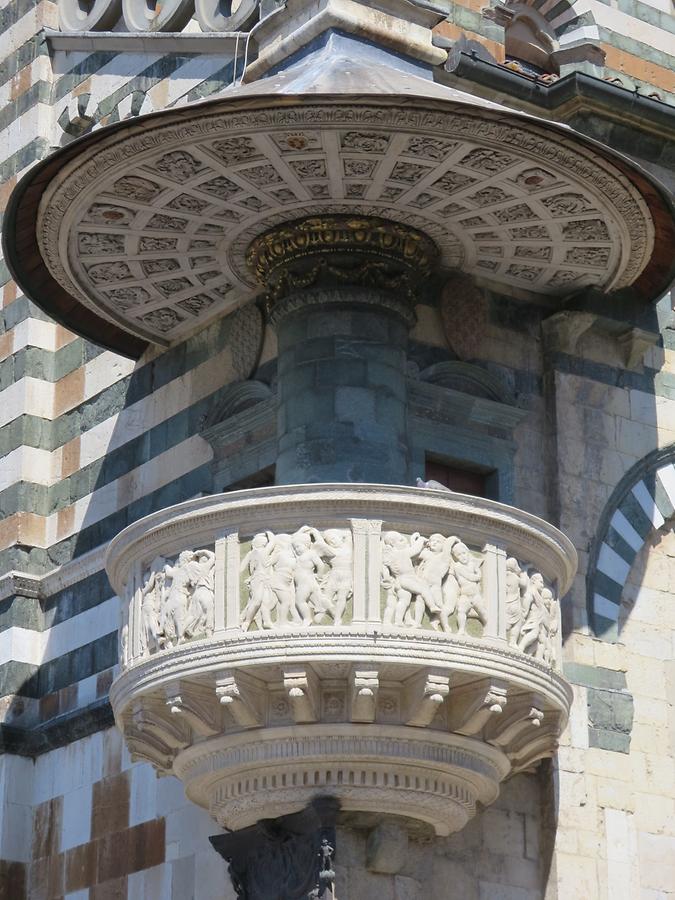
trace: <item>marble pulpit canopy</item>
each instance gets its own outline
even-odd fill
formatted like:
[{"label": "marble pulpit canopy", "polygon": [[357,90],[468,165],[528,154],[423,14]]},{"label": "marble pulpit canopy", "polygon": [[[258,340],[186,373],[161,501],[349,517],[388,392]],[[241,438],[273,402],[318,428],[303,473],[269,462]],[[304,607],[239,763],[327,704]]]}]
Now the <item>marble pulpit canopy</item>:
[{"label": "marble pulpit canopy", "polygon": [[660,288],[670,262],[662,258],[673,224],[660,192],[634,165],[571,130],[434,83],[429,68],[414,60],[393,62],[388,51],[332,33],[318,49],[259,80],[229,88],[216,98],[119,123],[81,138],[29,171],[12,197],[6,227],[7,258],[16,280],[31,298],[76,331],[127,354],[138,355],[147,342],[168,345],[257,297],[262,289],[246,259],[253,240],[283,223],[324,215],[378,216],[424,232],[439,248],[439,271],[462,270],[486,285],[517,296],[562,298],[591,287],[608,294],[630,287],[650,300]]}]

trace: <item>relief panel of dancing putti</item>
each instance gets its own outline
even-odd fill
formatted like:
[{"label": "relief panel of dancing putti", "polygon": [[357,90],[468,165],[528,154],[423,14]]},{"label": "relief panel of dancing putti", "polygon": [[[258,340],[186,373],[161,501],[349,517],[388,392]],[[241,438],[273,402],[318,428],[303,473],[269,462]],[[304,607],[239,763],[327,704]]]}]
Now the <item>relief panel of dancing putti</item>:
[{"label": "relief panel of dancing putti", "polygon": [[425,537],[416,532],[411,535],[384,529],[381,539],[382,566],[381,579],[382,624],[405,628],[428,628],[447,633],[482,637],[487,621],[487,604],[483,594],[483,576],[484,554],[472,552],[459,537],[435,533]]},{"label": "relief panel of dancing putti", "polygon": [[353,544],[351,530],[344,528],[328,528],[322,531],[305,524],[293,533],[258,532],[248,541],[242,542],[240,571],[242,604],[240,624],[244,631],[283,629],[314,626],[339,626],[351,623],[353,590]]},{"label": "relief panel of dancing putti", "polygon": [[168,649],[191,640],[210,637],[214,630],[215,588],[215,553],[209,549],[199,549],[194,551],[185,550],[172,560],[157,556],[144,573],[138,593],[137,618],[138,651],[141,656],[147,656],[161,650]]},{"label": "relief panel of dancing putti", "polygon": [[556,667],[559,659],[559,646],[561,633],[560,622],[560,605],[552,590],[546,584],[542,574],[523,565],[512,556],[506,559],[506,638],[510,645],[552,667]]}]

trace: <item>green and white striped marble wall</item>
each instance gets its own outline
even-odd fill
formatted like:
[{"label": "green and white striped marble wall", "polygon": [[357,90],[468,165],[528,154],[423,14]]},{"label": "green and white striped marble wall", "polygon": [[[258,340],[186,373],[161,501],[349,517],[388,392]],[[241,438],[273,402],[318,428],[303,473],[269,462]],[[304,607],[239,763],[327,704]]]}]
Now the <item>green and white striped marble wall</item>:
[{"label": "green and white striped marble wall", "polygon": [[[198,434],[230,382],[247,376],[233,347],[217,323],[165,353],[149,351],[137,364],[92,345],[52,321],[19,292],[0,261],[0,719],[6,724],[1,739],[8,752],[43,754],[111,725],[106,696],[117,658],[118,603],[101,568],[106,544],[124,525],[151,511],[211,489],[211,448]],[[529,414],[516,436],[514,503],[549,519],[558,518],[579,549],[582,567],[569,603],[569,624],[586,629],[586,573],[594,585],[591,596],[603,596],[598,573],[617,572],[605,544],[631,566],[628,550],[616,543],[617,513],[612,511],[606,535],[601,526],[618,485],[644,458],[675,441],[675,342],[668,317],[662,317],[662,342],[631,372],[607,336],[590,332],[574,350],[556,354],[558,437],[552,444],[546,405],[546,364],[541,349],[541,309],[491,297],[484,317],[479,363],[506,383]],[[44,30],[59,28],[56,3],[0,2],[0,212],[22,172],[84,129],[208,96],[231,83],[235,69],[231,51],[154,50],[151,44],[130,50],[105,50],[103,36],[81,49],[54,49]],[[577,27],[591,29],[607,53],[605,76],[675,104],[675,18],[670,0],[604,2],[587,0],[574,6]],[[494,53],[500,36],[481,14],[484,3],[467,0],[451,6],[445,34],[483,40]],[[425,352],[448,353],[435,312],[423,307],[413,339]],[[19,852],[6,828],[0,831],[0,858],[28,863],[31,849]],[[569,7],[548,0],[535,5],[553,20],[566,15]],[[559,500],[551,499],[552,468],[559,469]],[[263,359],[274,358],[274,338],[267,333]],[[608,608],[598,601],[590,613],[606,616]],[[589,561],[589,545],[595,539],[601,550]],[[613,589],[611,610],[619,608],[620,594]],[[18,804],[32,810],[33,800],[26,794]],[[541,448],[556,446],[553,462]],[[40,794],[40,803],[64,791]]]},{"label": "green and white striped marble wall", "polygon": [[[6,268],[0,267],[2,298],[0,345],[0,452],[4,461],[0,478],[0,576],[19,571],[36,579],[97,551],[124,525],[150,510],[210,489],[210,448],[198,435],[200,423],[236,371],[224,363],[232,357],[216,325],[162,355],[149,354],[136,364],[87,343],[51,321],[12,285]],[[17,179],[29,166],[81,130],[210,95],[233,81],[234,59],[223,52],[154,51],[155,44],[139,36],[132,51],[105,50],[106,35],[81,39],[82,49],[67,49],[46,34],[59,28],[57,5],[46,0],[36,5],[15,0],[1,7],[0,122],[3,128],[0,201],[3,206]],[[653,44],[649,54],[634,45],[635,56],[675,76],[670,50],[675,18],[660,0],[619,9],[591,0],[582,6],[549,3],[535,5],[564,34],[570,24],[606,41],[620,53],[630,53],[629,42],[639,37]],[[532,380],[532,408],[540,407],[540,372],[527,358],[531,332],[501,348],[500,339],[513,333],[514,322],[492,322],[493,337],[485,343],[485,364],[501,367],[507,380]],[[517,502],[546,515],[546,489],[523,477]],[[469,33],[482,6],[453,4],[447,19]],[[20,661],[25,672],[48,663],[37,640]],[[10,627],[20,605],[5,588],[4,628]],[[541,410],[532,415],[526,434],[543,433]],[[37,630],[51,628],[51,623],[41,610],[34,623]],[[523,440],[518,465],[527,471],[528,444]],[[195,21],[185,31],[186,46],[194,48]],[[661,374],[662,391],[670,392],[668,373]],[[582,365],[583,377],[592,381],[597,373]],[[33,695],[43,691],[27,680]],[[652,84],[661,89],[656,68]],[[102,605],[113,599],[101,592]],[[171,38],[179,49],[182,37]],[[6,683],[14,688],[18,675]]]}]

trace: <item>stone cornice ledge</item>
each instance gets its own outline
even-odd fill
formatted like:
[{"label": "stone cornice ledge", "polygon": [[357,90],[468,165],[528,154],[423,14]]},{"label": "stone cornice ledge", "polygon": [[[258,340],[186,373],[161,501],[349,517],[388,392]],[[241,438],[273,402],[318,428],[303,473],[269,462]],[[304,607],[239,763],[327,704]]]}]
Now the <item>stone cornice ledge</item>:
[{"label": "stone cornice ledge", "polygon": [[167,53],[189,53],[234,56],[237,43],[246,40],[247,35],[234,32],[212,33],[202,32],[62,32],[49,29],[44,29],[45,37],[52,50],[84,52],[83,51]]},{"label": "stone cornice ledge", "polygon": [[47,598],[58,592],[67,588],[100,571],[104,568],[104,563],[108,545],[104,544],[61,566],[41,575],[15,571],[11,571],[0,577],[0,602],[12,596],[19,595],[41,599]]},{"label": "stone cornice ledge", "polygon": [[110,697],[119,725],[124,711],[138,697],[180,678],[195,678],[220,671],[247,668],[255,675],[255,667],[284,664],[368,661],[374,665],[436,667],[445,671],[453,668],[475,677],[507,678],[523,691],[539,691],[550,699],[553,705],[568,709],[572,699],[572,690],[565,679],[542,662],[518,651],[504,641],[451,636],[422,629],[404,632],[393,626],[379,624],[370,626],[316,627],[282,632],[221,633],[206,640],[185,644],[157,654],[130,668],[116,679],[111,688]]}]

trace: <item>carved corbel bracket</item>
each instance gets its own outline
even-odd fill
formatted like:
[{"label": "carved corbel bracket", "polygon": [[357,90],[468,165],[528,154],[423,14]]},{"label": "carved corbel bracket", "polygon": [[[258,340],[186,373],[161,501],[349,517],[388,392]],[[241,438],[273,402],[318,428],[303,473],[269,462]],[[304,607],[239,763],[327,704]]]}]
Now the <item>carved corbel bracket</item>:
[{"label": "carved corbel bracket", "polygon": [[520,696],[509,704],[509,709],[501,716],[490,721],[485,732],[485,739],[494,745],[504,749],[508,752],[513,747],[519,746],[522,738],[529,741],[536,736],[544,718],[544,713],[541,708],[542,703],[540,698],[533,694]]},{"label": "carved corbel bracket", "polygon": [[351,718],[352,722],[372,723],[375,718],[377,699],[379,688],[379,678],[377,670],[353,670],[351,677]]},{"label": "carved corbel bracket", "polygon": [[432,673],[422,673],[406,682],[405,691],[408,713],[408,718],[406,724],[419,727],[426,727],[430,725],[449,694],[449,676]]},{"label": "carved corbel bracket", "polygon": [[284,671],[283,679],[284,687],[288,696],[293,718],[296,724],[310,723],[315,722],[319,719],[319,692],[316,674],[310,669]]},{"label": "carved corbel bracket", "polygon": [[63,132],[73,137],[80,136],[94,126],[96,119],[96,109],[95,104],[90,93],[83,93],[75,97],[72,97],[58,118],[58,124]]},{"label": "carved corbel bracket", "polygon": [[502,714],[507,702],[507,690],[506,683],[494,679],[487,682],[483,681],[478,684],[471,685],[453,692],[449,718],[449,726],[451,731],[470,736],[479,734],[491,719]]},{"label": "carved corbel bracket", "polygon": [[217,677],[215,690],[220,703],[237,725],[243,728],[259,727],[262,723],[261,702],[261,690],[255,684],[252,678],[229,672],[223,672]]},{"label": "carved corbel bracket", "polygon": [[553,352],[557,351],[573,355],[576,351],[579,340],[594,324],[599,317],[593,313],[569,310],[564,310],[546,318],[541,325],[547,351]]},{"label": "carved corbel bracket", "polygon": [[160,774],[170,774],[173,763],[173,753],[170,747],[158,738],[129,725],[125,731],[125,738],[132,762],[147,761],[156,768]]},{"label": "carved corbel bracket", "polygon": [[166,714],[166,710],[160,707],[155,709],[136,705],[131,714],[131,724],[139,734],[157,738],[165,744],[174,752],[189,745],[190,741],[190,730],[186,722],[179,720],[175,717]]},{"label": "carved corbel bracket", "polygon": [[631,370],[636,368],[643,363],[644,356],[648,349],[658,343],[659,339],[659,334],[641,329],[637,327],[633,327],[628,329],[617,337],[617,342],[622,350],[626,367]]},{"label": "carved corbel bracket", "polygon": [[184,720],[197,735],[208,737],[221,732],[221,721],[216,708],[215,712],[208,690],[183,682],[177,681],[166,686],[166,705],[172,715]]},{"label": "carved corbel bracket", "polygon": [[[534,770],[535,765],[542,759],[552,757],[556,752],[558,745],[558,736],[560,732],[560,714],[552,711],[544,711],[530,707],[527,712],[526,727],[520,730],[512,739],[507,751],[513,767],[513,774]],[[534,725],[535,720],[539,721],[539,725]]]}]

